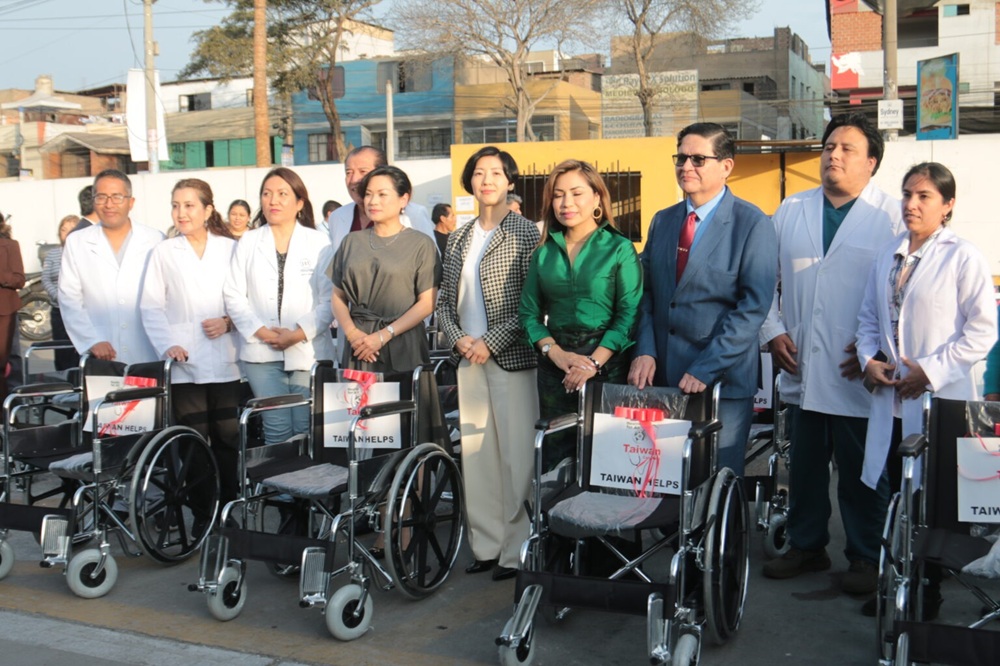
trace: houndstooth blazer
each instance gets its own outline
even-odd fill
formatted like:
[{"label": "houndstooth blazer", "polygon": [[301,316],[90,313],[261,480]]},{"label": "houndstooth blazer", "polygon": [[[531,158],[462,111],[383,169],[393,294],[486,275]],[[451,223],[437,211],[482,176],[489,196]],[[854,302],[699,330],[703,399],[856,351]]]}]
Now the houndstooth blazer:
[{"label": "houndstooth blazer", "polygon": [[[531,255],[539,241],[539,233],[534,223],[512,211],[504,218],[491,238],[481,261],[480,271],[488,328],[483,339],[495,361],[503,370],[512,371],[532,368],[537,365],[537,353],[527,342],[518,319],[519,302]],[[469,249],[476,220],[472,220],[450,235],[443,260],[443,271],[437,310],[439,325],[453,350],[453,358],[458,358],[453,345],[466,335],[459,320],[457,308],[460,277]]]}]

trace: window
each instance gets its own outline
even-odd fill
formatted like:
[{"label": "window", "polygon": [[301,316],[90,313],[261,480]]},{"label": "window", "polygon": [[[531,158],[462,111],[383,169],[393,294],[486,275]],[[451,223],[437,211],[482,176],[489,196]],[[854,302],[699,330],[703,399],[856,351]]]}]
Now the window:
[{"label": "window", "polygon": [[253,107],[253,102],[254,96],[252,88],[246,90],[246,107]]},{"label": "window", "polygon": [[797,90],[797,82],[796,77],[792,76],[791,79],[790,97],[795,98]]},{"label": "window", "polygon": [[[450,126],[441,128],[436,128],[401,130],[397,131],[396,159],[407,159],[441,157],[446,157],[450,155],[450,148],[452,141],[452,134]],[[372,131],[370,135],[370,142],[384,151],[387,150],[386,131]]]},{"label": "window", "polygon": [[183,95],[179,96],[179,110],[182,112],[207,110],[211,109],[211,93],[199,93],[197,94]]},{"label": "window", "polygon": [[900,48],[938,47],[938,12],[936,6],[932,8],[915,12],[907,16],[900,16],[898,24],[898,43]]},{"label": "window", "polygon": [[421,61],[407,61],[403,62],[378,62],[377,79],[377,93],[384,94],[387,80],[391,82],[395,93],[418,92],[426,92],[432,89],[432,67],[430,63]]},{"label": "window", "polygon": [[755,95],[755,84],[752,82],[744,82],[742,85],[743,92],[751,95]]},{"label": "window", "polygon": [[[463,121],[463,130],[462,139],[463,143],[493,143],[512,142],[516,141],[516,119],[499,119]],[[538,141],[551,141],[557,139],[555,132],[555,121],[553,116],[533,116],[530,122],[531,128]]]},{"label": "window", "polygon": [[345,75],[344,68],[340,65],[332,67],[332,74],[329,68],[321,69],[318,75],[317,85],[310,87],[307,93],[309,100],[320,101],[319,87],[324,85],[329,87],[330,99],[339,99],[344,97],[345,93]]},{"label": "window", "polygon": [[944,5],[942,15],[946,17],[965,16],[970,14],[970,6],[967,4],[960,4],[956,5]]},{"label": "window", "polygon": [[332,133],[317,133],[308,135],[308,160],[310,163],[334,161],[336,150]]},{"label": "window", "polygon": [[726,91],[731,90],[731,82],[725,82],[723,83],[710,83],[702,84],[701,89],[703,91]]}]

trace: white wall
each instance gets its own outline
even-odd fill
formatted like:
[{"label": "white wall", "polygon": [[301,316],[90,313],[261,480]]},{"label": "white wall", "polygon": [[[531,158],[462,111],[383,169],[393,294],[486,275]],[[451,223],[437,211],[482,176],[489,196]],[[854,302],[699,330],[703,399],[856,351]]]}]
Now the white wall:
[{"label": "white wall", "polygon": [[[38,242],[56,243],[58,221],[65,215],[78,214],[77,194],[82,187],[91,183],[91,179],[73,178],[49,180],[0,182],[0,212],[11,215],[14,237],[20,243],[26,271],[31,272],[40,270],[36,248]],[[261,168],[217,168],[219,169],[166,172],[155,175],[143,174],[130,176],[136,201],[131,219],[165,231],[171,226],[170,209],[170,193],[175,183],[182,178],[202,178],[212,186],[216,202],[224,216],[231,200],[246,199],[256,211],[261,180],[268,170]],[[397,163],[410,177],[414,187],[414,201],[430,208],[434,201],[451,201],[451,166],[449,159],[398,161]],[[315,214],[319,217],[324,200],[333,199],[345,204],[351,201],[344,184],[344,168],[339,163],[295,167],[308,189]]]},{"label": "white wall", "polygon": [[201,80],[161,84],[161,92],[165,113],[180,113],[180,97],[194,94],[211,93],[211,109],[236,108],[248,107],[247,91],[253,89],[253,78],[239,78],[223,82],[218,80]]}]

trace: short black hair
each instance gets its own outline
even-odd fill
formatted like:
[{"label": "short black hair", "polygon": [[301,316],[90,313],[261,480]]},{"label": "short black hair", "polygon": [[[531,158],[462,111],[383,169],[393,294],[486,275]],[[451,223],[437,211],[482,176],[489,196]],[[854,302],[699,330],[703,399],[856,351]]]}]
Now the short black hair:
[{"label": "short black hair", "polygon": [[126,189],[128,196],[131,197],[133,192],[131,180],[129,178],[125,173],[117,169],[105,169],[97,174],[94,178],[93,184],[93,188],[96,192],[96,186],[99,181],[103,179],[114,179],[123,183]]},{"label": "short black hair", "polygon": [[436,224],[440,223],[440,219],[447,216],[451,209],[451,205],[446,203],[438,203],[433,207],[431,215],[432,222]]},{"label": "short black hair", "polygon": [[323,219],[325,219],[335,210],[339,209],[342,205],[338,201],[334,200],[328,200],[323,204],[322,211]]},{"label": "short black hair", "polygon": [[81,216],[88,216],[94,213],[94,193],[92,185],[87,185],[78,192],[78,200]]},{"label": "short black hair", "polygon": [[473,195],[472,180],[472,176],[475,170],[477,164],[480,159],[487,156],[494,156],[500,159],[503,169],[506,178],[511,185],[515,184],[519,176],[518,168],[515,160],[509,153],[494,146],[485,146],[472,155],[467,161],[463,170],[461,182],[466,192]]},{"label": "short black hair", "polygon": [[735,155],[735,140],[725,127],[716,123],[694,123],[682,129],[677,136],[678,147],[686,136],[691,135],[700,136],[711,141],[715,156],[721,159],[732,159]]},{"label": "short black hair", "polygon": [[388,165],[386,153],[381,149],[377,147],[368,145],[364,145],[353,149],[348,153],[344,159],[344,164],[346,165],[347,160],[361,153],[369,151],[375,154],[375,166],[378,167]]},{"label": "short black hair", "polygon": [[408,195],[412,195],[412,185],[406,173],[397,167],[393,166],[384,165],[378,167],[367,173],[358,185],[358,191],[363,197],[372,178],[378,176],[387,176],[393,181],[393,188],[399,196]]},{"label": "short black hair", "polygon": [[837,129],[841,127],[854,127],[863,133],[867,140],[868,146],[868,156],[876,159],[876,163],[872,173],[872,177],[877,173],[884,153],[884,141],[880,132],[862,112],[852,112],[835,116],[827,126],[822,137],[822,145],[825,146],[830,135]]}]

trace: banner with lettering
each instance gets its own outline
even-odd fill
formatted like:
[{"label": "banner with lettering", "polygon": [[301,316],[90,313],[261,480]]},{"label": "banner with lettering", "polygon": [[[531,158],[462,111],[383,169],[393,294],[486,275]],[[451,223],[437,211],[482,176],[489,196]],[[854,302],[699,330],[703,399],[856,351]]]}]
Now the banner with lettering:
[{"label": "banner with lettering", "polygon": [[[103,437],[110,437],[144,433],[154,428],[159,400],[154,398],[111,404],[102,406],[98,413],[98,436]],[[156,380],[152,378],[128,376],[86,376],[87,395],[90,401],[84,425],[84,432],[92,432],[92,416],[90,410],[98,401],[111,392],[131,387],[156,387]]]},{"label": "banner with lettering", "polygon": [[976,437],[957,438],[958,498],[958,519],[963,522],[986,523],[1000,523],[1000,437]]},{"label": "banner with lettering", "polygon": [[[356,373],[355,380],[325,384],[323,394],[324,425],[323,432],[323,446],[329,448],[347,448],[351,421],[362,406],[399,400],[400,392],[399,382],[376,382],[374,373]],[[390,415],[360,422],[357,428],[355,446],[361,448],[397,449],[402,447],[400,415]]]},{"label": "banner with lettering", "polygon": [[691,427],[690,421],[665,419],[659,410],[635,409],[618,407],[615,415],[598,413],[594,416],[590,481],[591,486],[633,491],[637,497],[645,497],[657,494],[678,495],[681,491],[681,483],[683,448]]}]

